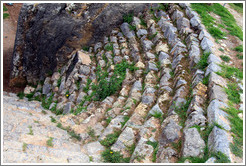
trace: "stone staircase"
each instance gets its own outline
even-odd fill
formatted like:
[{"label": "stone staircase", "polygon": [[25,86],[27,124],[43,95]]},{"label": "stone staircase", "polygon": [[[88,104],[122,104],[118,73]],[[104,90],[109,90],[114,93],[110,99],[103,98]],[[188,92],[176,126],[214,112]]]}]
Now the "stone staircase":
[{"label": "stone staircase", "polygon": [[[226,85],[226,81],[214,73],[220,69],[217,63],[213,60],[205,71],[195,68],[203,52],[211,52],[209,59],[216,59],[216,62],[221,62],[220,58],[213,54],[213,44],[210,39],[211,37],[201,23],[197,13],[191,10],[188,4],[170,5],[168,12],[162,10],[159,4],[153,4],[152,9],[143,16],[133,17],[131,24],[123,23],[119,29],[113,30],[110,36],[104,38],[104,42],[99,42],[86,51],[80,50],[72,54],[68,64],[45,79],[44,84],[39,84],[36,89],[26,87],[34,94],[33,98],[45,95],[45,102],[51,101],[48,106],[51,111],[47,110],[45,115],[40,102],[36,101],[27,101],[27,98],[19,99],[15,94],[4,93],[3,107],[4,131],[4,162],[51,162],[68,163],[106,162],[101,153],[108,149],[113,153],[120,153],[122,158],[127,158],[130,163],[171,163],[176,162],[183,157],[203,157],[207,143],[209,152],[222,152],[229,158],[231,162],[235,162],[235,156],[231,153],[229,145],[232,141],[230,134],[230,123],[221,109],[211,104],[226,104],[227,97],[221,98],[218,94],[223,93],[221,86]],[[100,65],[101,71],[107,72],[107,80],[113,77],[115,68],[125,62],[135,65],[135,70],[126,69],[125,76],[120,89],[116,93],[108,95],[104,100],[93,100],[97,93],[93,89],[93,85],[99,81],[98,73]],[[208,139],[204,140],[200,133],[215,122],[223,126],[226,130],[214,127]],[[210,73],[209,87],[201,83],[203,78]],[[81,138],[77,140],[73,138],[68,134],[72,131]],[[106,145],[101,142],[110,138],[115,140]],[[48,146],[47,141],[52,138],[52,146]],[[215,162],[216,158],[212,157],[207,162]],[[210,102],[207,110],[205,102]],[[55,115],[58,111],[62,115]],[[219,88],[213,89],[216,84]],[[224,146],[220,145],[222,140]]]}]

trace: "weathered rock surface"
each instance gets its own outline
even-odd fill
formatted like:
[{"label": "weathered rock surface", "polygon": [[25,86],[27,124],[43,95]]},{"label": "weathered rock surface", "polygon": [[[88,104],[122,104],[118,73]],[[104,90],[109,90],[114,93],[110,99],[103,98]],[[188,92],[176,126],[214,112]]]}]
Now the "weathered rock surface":
[{"label": "weathered rock surface", "polygon": [[75,50],[87,45],[94,44],[99,40],[103,40],[103,36],[109,34],[113,28],[117,28],[120,23],[122,23],[124,15],[132,11],[137,14],[147,9],[150,4],[116,3],[112,3],[106,4],[102,3],[80,4],[74,4],[74,8],[71,10],[71,14],[66,10],[67,4],[63,3],[56,3],[52,4],[44,3],[38,4],[24,4],[20,12],[18,23],[17,32],[12,64],[12,78],[11,85],[15,85],[21,82],[21,80],[25,79],[30,83],[37,83],[40,79],[42,80],[46,77],[48,72],[52,72],[66,63],[70,57],[67,57]]}]

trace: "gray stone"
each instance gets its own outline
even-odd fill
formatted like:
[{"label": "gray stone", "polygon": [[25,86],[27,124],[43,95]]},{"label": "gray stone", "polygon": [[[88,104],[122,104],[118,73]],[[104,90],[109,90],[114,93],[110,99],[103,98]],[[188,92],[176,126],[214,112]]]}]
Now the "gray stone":
[{"label": "gray stone", "polygon": [[85,65],[81,65],[79,69],[79,74],[88,75],[89,75],[90,71],[90,67]]},{"label": "gray stone", "polygon": [[163,114],[163,113],[158,104],[157,104],[153,106],[149,112],[150,115],[155,115],[153,114],[159,113]]},{"label": "gray stone", "polygon": [[187,129],[184,129],[184,141],[182,149],[182,156],[185,157],[202,157],[204,152],[203,153],[204,146],[205,148],[205,143],[203,139],[201,137],[197,129],[195,128],[191,128]]},{"label": "gray stone", "polygon": [[206,52],[204,53],[208,52],[206,53],[210,52],[211,53],[213,49],[214,45],[213,42],[206,37],[204,37],[201,43],[201,45],[202,49]]},{"label": "gray stone", "polygon": [[67,102],[64,107],[63,110],[63,114],[67,114],[70,113],[72,105],[72,102]]},{"label": "gray stone", "polygon": [[217,72],[221,71],[221,67],[215,63],[213,62],[209,64],[206,70],[205,76],[207,76],[212,72]]},{"label": "gray stone", "polygon": [[212,36],[204,29],[203,31],[202,29],[199,35],[199,40],[202,40],[204,37],[209,38]]},{"label": "gray stone", "polygon": [[[49,92],[50,94],[51,88],[52,90],[52,85],[49,83],[44,83],[42,90],[42,94],[47,95]],[[46,77],[46,79],[47,79],[47,78]]]},{"label": "gray stone", "polygon": [[183,28],[187,28],[186,27],[190,28],[190,21],[186,18],[183,17],[177,20],[177,29],[180,30]]},{"label": "gray stone", "polygon": [[213,62],[213,63],[217,63],[220,64],[222,62],[220,58],[213,54],[210,54],[208,57],[207,61],[209,64]]},{"label": "gray stone", "polygon": [[180,54],[181,55],[179,55],[173,60],[172,65],[172,69],[175,69],[180,62],[183,57],[184,59],[184,56]]},{"label": "gray stone", "polygon": [[175,158],[179,155],[178,154],[175,150],[170,147],[165,148],[164,146],[160,146],[159,144],[159,148],[157,149],[159,149],[157,153],[157,160],[155,160],[159,163],[170,163],[174,162],[172,160],[172,158],[176,157]]},{"label": "gray stone", "polygon": [[147,51],[146,56],[148,60],[153,59],[155,59],[155,55],[150,52],[148,52]]},{"label": "gray stone", "polygon": [[[185,123],[185,124],[187,128],[192,127],[197,125],[200,126],[204,126],[206,125],[206,121],[207,121],[205,116],[204,116],[202,112],[203,112],[202,108],[200,111],[194,111],[190,113]],[[199,106],[198,108],[200,108]]]},{"label": "gray stone", "polygon": [[167,82],[171,79],[171,75],[168,73],[164,74],[161,78],[160,83],[160,87],[165,86],[167,86],[171,83]]},{"label": "gray stone", "polygon": [[218,160],[214,157],[211,157],[204,163],[215,163],[215,161]]},{"label": "gray stone", "polygon": [[221,152],[227,156],[230,161],[231,159],[230,155],[231,157],[230,145],[231,141],[232,141],[230,136],[228,135],[226,131],[219,128],[215,126],[210,134],[208,138],[208,147],[210,152]]},{"label": "gray stone", "polygon": [[164,11],[160,10],[161,11],[157,12],[156,16],[159,18],[161,17],[168,18],[168,16]]},{"label": "gray stone", "polygon": [[148,70],[150,70],[157,71],[158,73],[158,69],[155,63],[153,62],[148,62],[147,69]]},{"label": "gray stone", "polygon": [[149,105],[153,103],[154,101],[155,94],[156,90],[154,88],[150,87],[146,88],[142,96],[142,103],[145,104]]},{"label": "gray stone", "polygon": [[227,81],[222,77],[213,72],[210,73],[209,82],[209,88],[212,88],[214,84],[217,85],[221,86],[222,87],[227,87]]},{"label": "gray stone", "polygon": [[179,7],[180,6],[185,9],[189,7],[191,5],[188,3],[179,3]]},{"label": "gray stone", "polygon": [[183,18],[184,14],[180,11],[179,10],[175,10],[172,15],[171,18],[173,21],[177,20],[181,18]]},{"label": "gray stone", "polygon": [[224,89],[225,88],[223,88],[219,86],[214,84],[211,88],[209,92],[210,100],[211,102],[213,99],[217,99],[223,102],[227,102],[228,101],[228,97]]},{"label": "gray stone", "polygon": [[161,62],[165,59],[169,59],[170,57],[167,53],[160,51],[159,56],[159,61]]},{"label": "gray stone", "polygon": [[212,125],[215,123],[216,123],[223,127],[224,129],[229,130],[231,129],[229,120],[228,119],[228,114],[222,110],[222,108],[226,108],[227,106],[226,104],[217,100],[213,100],[209,105],[207,109],[207,112],[208,122],[211,126]]},{"label": "gray stone", "polygon": [[192,27],[197,27],[200,23],[201,22],[199,17],[194,16],[194,17],[191,18],[190,21]]},{"label": "gray stone", "polygon": [[122,57],[120,56],[115,56],[114,59],[114,63],[116,64],[121,62],[122,61]]},{"label": "gray stone", "polygon": [[106,62],[103,60],[99,60],[99,62],[98,62],[100,66],[101,68],[102,66],[102,68],[106,66]]},{"label": "gray stone", "polygon": [[180,133],[180,131],[182,127],[177,124],[176,122],[171,119],[169,123],[166,125],[161,134],[161,136],[159,142],[162,146],[164,146],[170,143],[174,142],[179,139]]},{"label": "gray stone", "polygon": [[199,47],[195,45],[191,45],[191,48],[189,52],[189,58],[194,61],[195,65],[196,64],[200,61],[200,53],[201,55],[200,48]]},{"label": "gray stone", "polygon": [[187,84],[186,80],[185,80],[181,78],[180,77],[176,84],[176,88],[180,87],[182,85],[186,85]]},{"label": "gray stone", "polygon": [[147,30],[143,29],[139,29],[137,32],[137,33],[138,38],[142,38],[141,37],[148,34]]},{"label": "gray stone", "polygon": [[155,45],[149,40],[142,40],[143,51],[144,50],[146,52],[152,49],[152,45],[153,46]]},{"label": "gray stone", "polygon": [[140,25],[141,21],[138,17],[133,17],[132,24],[136,26],[139,25]]},{"label": "gray stone", "polygon": [[68,101],[75,102],[76,98],[76,93],[75,92],[71,94],[68,99],[70,100]]},{"label": "gray stone", "polygon": [[134,31],[130,30],[129,25],[128,23],[124,23],[120,26],[122,33],[123,31],[123,33],[127,38],[131,38],[135,36],[135,35]]},{"label": "gray stone", "polygon": [[95,44],[94,49],[95,54],[98,50],[99,49],[102,47],[102,43],[100,42],[99,42]]},{"label": "gray stone", "polygon": [[193,10],[189,7],[187,7],[185,11],[185,12],[189,19],[190,19],[195,16],[199,16],[198,15],[195,11],[191,11]]},{"label": "gray stone", "polygon": [[98,141],[94,142],[91,142],[83,146],[83,148],[87,151],[89,156],[92,156],[93,160],[93,162],[101,162],[101,154],[105,149],[105,147],[101,145]]},{"label": "gray stone", "polygon": [[156,29],[154,24],[152,24],[152,25],[149,29],[150,36],[151,35],[156,35],[154,34],[158,33]]},{"label": "gray stone", "polygon": [[115,36],[110,36],[110,42],[117,43],[117,37]]}]

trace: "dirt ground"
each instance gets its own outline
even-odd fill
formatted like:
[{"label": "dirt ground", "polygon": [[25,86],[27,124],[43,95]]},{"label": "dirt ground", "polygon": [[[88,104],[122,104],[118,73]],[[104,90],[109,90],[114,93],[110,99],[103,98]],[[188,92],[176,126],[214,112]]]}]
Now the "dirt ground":
[{"label": "dirt ground", "polygon": [[20,3],[14,3],[13,6],[9,6],[4,4],[8,9],[9,10],[5,13],[9,13],[10,17],[7,18],[3,20],[3,90],[9,92],[14,92],[16,93],[22,90],[22,88],[17,88],[9,87],[8,82],[9,84],[9,80],[11,69],[11,63],[14,45],[16,32],[17,28],[17,23],[19,14],[22,4]]}]

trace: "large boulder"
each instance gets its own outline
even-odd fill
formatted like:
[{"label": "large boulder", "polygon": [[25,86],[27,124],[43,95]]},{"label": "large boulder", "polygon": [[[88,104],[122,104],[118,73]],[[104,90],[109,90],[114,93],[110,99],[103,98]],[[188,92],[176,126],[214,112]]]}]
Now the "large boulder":
[{"label": "large boulder", "polygon": [[150,4],[140,3],[135,4],[133,3],[93,3],[87,4],[77,3],[73,5],[64,3],[39,3],[33,4],[29,3],[23,5],[19,16],[14,50],[12,62],[11,85],[17,85],[25,80],[29,83],[36,84],[39,80],[43,80],[47,75],[47,74],[52,72],[57,68],[59,68],[65,64],[71,56],[73,51],[95,43],[99,41],[103,41],[103,37],[111,32],[113,28],[119,27],[119,25],[123,23],[123,15],[134,12],[135,15],[145,11]]}]

